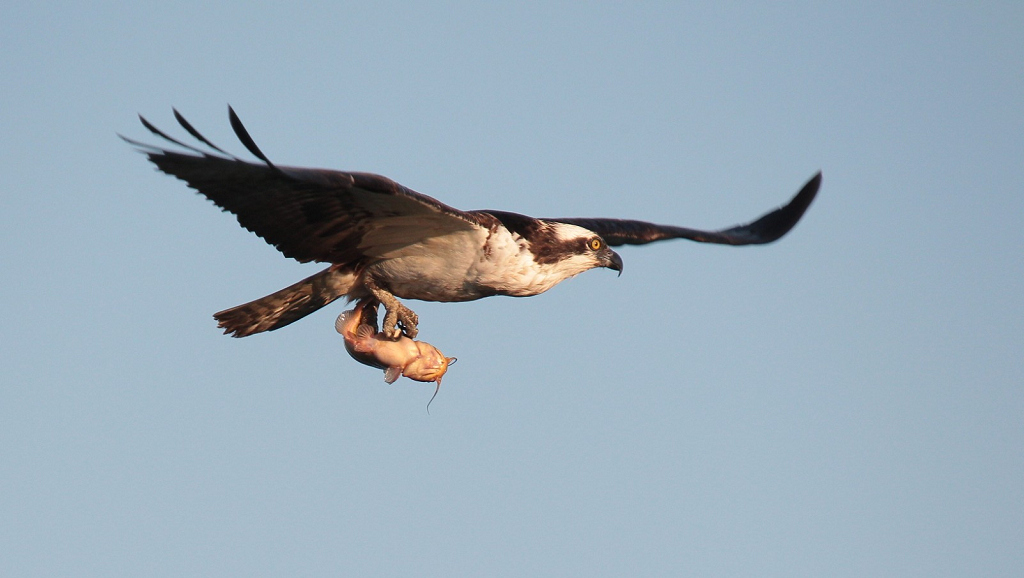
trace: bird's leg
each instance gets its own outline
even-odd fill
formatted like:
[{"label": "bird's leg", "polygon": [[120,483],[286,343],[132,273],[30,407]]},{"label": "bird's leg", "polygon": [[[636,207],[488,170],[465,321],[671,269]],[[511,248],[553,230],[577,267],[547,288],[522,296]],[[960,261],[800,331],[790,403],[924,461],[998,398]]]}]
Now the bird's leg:
[{"label": "bird's leg", "polygon": [[[384,305],[386,314],[381,329],[387,339],[398,340],[403,333],[411,339],[415,338],[418,332],[417,326],[418,322],[418,317],[412,310],[405,306],[392,294],[379,286],[368,275],[364,281],[366,287],[377,301]],[[397,327],[401,322],[401,330]]]}]

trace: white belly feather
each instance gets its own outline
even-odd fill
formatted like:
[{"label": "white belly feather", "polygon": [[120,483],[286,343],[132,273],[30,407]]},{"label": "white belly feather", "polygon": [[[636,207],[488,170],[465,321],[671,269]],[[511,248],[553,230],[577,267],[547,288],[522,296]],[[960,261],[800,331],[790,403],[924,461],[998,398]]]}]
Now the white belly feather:
[{"label": "white belly feather", "polygon": [[482,229],[455,232],[389,251],[367,269],[376,277],[386,282],[392,293],[401,298],[444,302],[467,301],[498,294],[517,296],[529,296],[544,292],[563,280],[588,268],[564,267],[561,263],[541,265],[535,262],[525,239],[501,227],[491,233]]}]

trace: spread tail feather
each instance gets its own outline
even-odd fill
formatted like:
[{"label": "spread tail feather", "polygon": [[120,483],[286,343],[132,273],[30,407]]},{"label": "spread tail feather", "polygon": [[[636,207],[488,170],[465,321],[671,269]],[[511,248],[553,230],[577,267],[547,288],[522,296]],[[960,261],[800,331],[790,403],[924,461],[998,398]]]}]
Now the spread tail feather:
[{"label": "spread tail feather", "polygon": [[274,330],[287,325],[321,308],[349,292],[353,287],[356,276],[351,270],[336,269],[331,267],[281,290],[256,300],[214,314],[214,318],[218,321],[218,326],[234,337],[243,337],[261,332]]}]

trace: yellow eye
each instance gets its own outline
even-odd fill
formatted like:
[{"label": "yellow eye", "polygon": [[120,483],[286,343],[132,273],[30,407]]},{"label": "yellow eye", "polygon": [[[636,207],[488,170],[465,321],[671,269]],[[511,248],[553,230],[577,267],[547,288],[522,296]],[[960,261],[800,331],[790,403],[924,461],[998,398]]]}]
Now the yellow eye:
[{"label": "yellow eye", "polygon": [[589,248],[595,251],[602,249],[602,243],[601,239],[595,237],[589,241]]}]

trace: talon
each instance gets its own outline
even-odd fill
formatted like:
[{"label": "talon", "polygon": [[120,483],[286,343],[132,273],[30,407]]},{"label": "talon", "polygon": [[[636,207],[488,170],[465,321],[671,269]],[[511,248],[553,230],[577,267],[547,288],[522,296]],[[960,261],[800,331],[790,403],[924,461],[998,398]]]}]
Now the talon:
[{"label": "talon", "polygon": [[367,278],[364,283],[375,299],[384,305],[386,313],[382,326],[382,333],[386,338],[394,341],[400,339],[403,334],[412,339],[417,335],[418,316],[414,312],[404,305],[389,292],[377,285],[372,278]]},{"label": "talon", "polygon": [[383,324],[382,332],[387,339],[395,341],[401,337],[402,331],[397,327],[399,315],[399,312],[395,309],[390,309],[386,308],[386,313]]},{"label": "talon", "polygon": [[397,314],[402,327],[402,332],[411,339],[414,339],[418,333],[418,317],[414,312],[403,305]]}]

